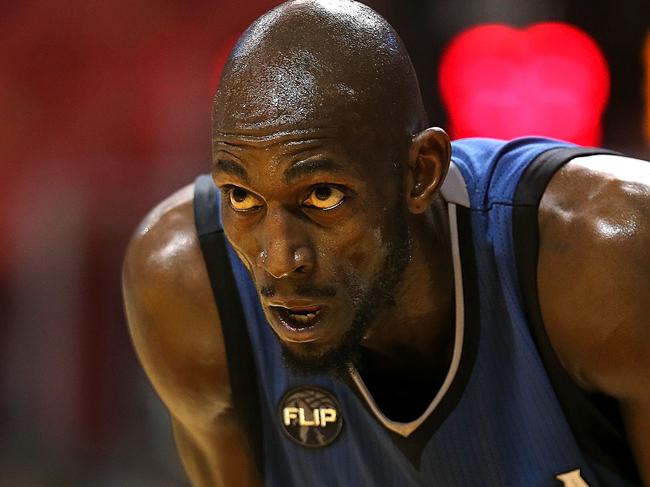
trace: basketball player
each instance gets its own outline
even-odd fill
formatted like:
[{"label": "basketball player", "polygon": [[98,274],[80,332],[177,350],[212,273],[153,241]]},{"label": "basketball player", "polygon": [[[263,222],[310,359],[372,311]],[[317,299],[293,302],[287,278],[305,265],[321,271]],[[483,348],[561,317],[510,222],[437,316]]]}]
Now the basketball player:
[{"label": "basketball player", "polygon": [[371,9],[349,0],[297,0],[279,6],[256,21],[239,40],[227,64],[213,106],[213,171],[165,200],[146,217],[128,247],[123,273],[125,301],[132,338],[143,367],[169,410],[180,456],[195,486],[324,486],[328,487],[413,486],[609,486],[650,485],[650,164],[595,149],[586,149],[539,138],[502,141],[475,139],[450,143],[443,130],[428,127],[416,78],[406,50],[394,30]]}]

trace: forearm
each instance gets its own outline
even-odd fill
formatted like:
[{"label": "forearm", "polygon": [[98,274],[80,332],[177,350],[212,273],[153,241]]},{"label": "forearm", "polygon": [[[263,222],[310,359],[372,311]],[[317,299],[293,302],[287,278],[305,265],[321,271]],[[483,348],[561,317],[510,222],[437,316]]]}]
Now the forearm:
[{"label": "forearm", "polygon": [[196,428],[189,429],[177,421],[173,421],[174,436],[179,454],[185,470],[191,482],[194,487],[258,487],[262,485],[251,457],[242,439],[240,430],[235,420],[231,418],[221,418],[215,427],[203,430]]}]

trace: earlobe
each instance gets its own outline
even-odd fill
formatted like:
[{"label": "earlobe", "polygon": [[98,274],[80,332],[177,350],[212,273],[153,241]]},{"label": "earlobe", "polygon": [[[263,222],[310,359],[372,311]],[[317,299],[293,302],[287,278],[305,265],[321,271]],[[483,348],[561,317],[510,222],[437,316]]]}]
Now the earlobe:
[{"label": "earlobe", "polygon": [[430,205],[445,178],[450,163],[451,149],[449,138],[445,131],[434,126],[415,135],[411,143],[409,154],[409,164],[407,177],[405,177],[407,205],[410,211],[416,214],[424,212]]}]

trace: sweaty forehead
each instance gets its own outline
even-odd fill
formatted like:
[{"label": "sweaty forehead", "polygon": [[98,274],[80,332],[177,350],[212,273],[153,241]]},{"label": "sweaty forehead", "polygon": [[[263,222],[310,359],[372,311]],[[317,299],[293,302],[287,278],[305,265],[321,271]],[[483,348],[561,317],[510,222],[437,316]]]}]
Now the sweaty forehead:
[{"label": "sweaty forehead", "polygon": [[225,68],[214,105],[214,123],[216,128],[228,131],[235,128],[256,129],[310,126],[316,120],[326,121],[335,120],[344,112],[355,113],[366,120],[381,111],[388,114],[399,105],[399,91],[389,89],[411,74],[407,54],[401,52],[400,42],[391,27],[377,14],[367,7],[356,2],[342,1],[301,1],[284,4],[260,19],[250,27],[237,44]]},{"label": "sweaty forehead", "polygon": [[290,127],[296,128],[313,126],[315,122],[326,123],[334,121],[347,112],[360,109],[360,93],[343,80],[331,78],[313,52],[290,50],[281,58],[263,65],[256,63],[246,67],[246,72],[241,72],[224,81],[228,84],[219,93],[214,116],[215,127],[228,132],[237,128],[263,129],[273,127],[279,130]]}]

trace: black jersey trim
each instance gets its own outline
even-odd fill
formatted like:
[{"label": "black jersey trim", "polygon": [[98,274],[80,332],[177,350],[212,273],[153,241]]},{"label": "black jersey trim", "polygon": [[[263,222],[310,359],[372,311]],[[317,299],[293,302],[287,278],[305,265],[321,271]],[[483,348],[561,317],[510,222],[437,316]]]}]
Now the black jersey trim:
[{"label": "black jersey trim", "polygon": [[600,154],[617,154],[603,149],[573,148],[555,148],[544,152],[537,157],[525,171],[518,184],[513,204],[513,235],[518,277],[531,333],[541,358],[565,415],[580,447],[587,456],[630,481],[639,482],[639,475],[624,434],[620,410],[614,399],[598,394],[588,394],[577,385],[561,364],[552,347],[543,322],[538,296],[537,274],[539,243],[538,209],[543,193],[554,174],[566,163],[576,157]]},{"label": "black jersey trim", "polygon": [[195,223],[204,259],[220,318],[225,347],[234,411],[241,425],[259,472],[263,475],[264,467],[262,428],[258,382],[251,342],[247,331],[245,318],[236,283],[230,264],[225,236],[218,217],[218,190],[210,176],[203,175],[196,178],[194,194],[194,211]]}]

